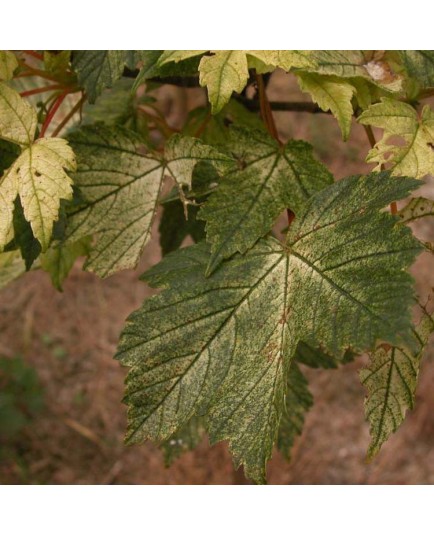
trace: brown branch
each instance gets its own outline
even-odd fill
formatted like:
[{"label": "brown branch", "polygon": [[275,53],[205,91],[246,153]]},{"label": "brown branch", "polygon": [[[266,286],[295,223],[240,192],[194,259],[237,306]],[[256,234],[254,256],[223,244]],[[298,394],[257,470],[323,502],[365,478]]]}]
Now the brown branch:
[{"label": "brown branch", "polygon": [[268,99],[267,97],[263,78],[261,74],[257,74],[256,78],[258,90],[260,107],[261,116],[269,132],[274,139],[281,145],[283,145],[279,139],[277,130]]}]

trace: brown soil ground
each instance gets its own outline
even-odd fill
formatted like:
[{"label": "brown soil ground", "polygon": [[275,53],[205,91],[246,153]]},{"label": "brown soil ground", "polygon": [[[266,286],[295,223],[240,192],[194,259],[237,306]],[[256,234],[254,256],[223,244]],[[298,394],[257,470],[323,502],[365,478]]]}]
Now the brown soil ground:
[{"label": "brown soil ground", "polygon": [[[227,484],[243,482],[239,472],[234,472],[226,443],[210,447],[206,441],[166,469],[161,452],[152,443],[126,448],[123,441],[126,419],[125,408],[121,403],[125,371],[112,359],[125,318],[152,292],[137,276],[148,267],[159,261],[160,253],[156,223],[153,241],[146,247],[140,267],[135,271],[125,271],[103,281],[91,274],[81,271],[81,263],[77,263],[60,293],[53,289],[47,275],[41,272],[28,273],[0,293],[0,355],[11,356],[21,354],[36,370],[44,388],[45,408],[20,437],[11,456],[0,461],[0,483],[105,484]],[[315,399],[314,407],[307,416],[303,434],[296,443],[292,462],[288,465],[276,451],[269,465],[269,484],[411,484],[434,483],[434,374],[433,351],[428,351],[423,363],[415,410],[411,412],[398,433],[394,435],[372,463],[365,464],[365,452],[369,441],[368,426],[364,419],[363,409],[364,391],[356,374],[364,362],[364,357],[336,371],[306,370]],[[276,113],[281,138],[297,137],[311,141],[322,159],[338,178],[370,169],[362,163],[368,147],[362,128],[355,124],[349,143],[343,144],[335,121],[325,114]],[[186,108],[204,97],[199,90],[187,91],[166,87],[158,94],[162,109],[173,124],[182,123]],[[288,75],[278,73],[272,79],[269,91],[273,100],[299,100],[302,96]],[[413,269],[419,291],[425,295],[434,287],[434,274],[431,257],[422,254]],[[419,233],[426,239],[434,240],[434,227],[428,222],[419,227]]]}]

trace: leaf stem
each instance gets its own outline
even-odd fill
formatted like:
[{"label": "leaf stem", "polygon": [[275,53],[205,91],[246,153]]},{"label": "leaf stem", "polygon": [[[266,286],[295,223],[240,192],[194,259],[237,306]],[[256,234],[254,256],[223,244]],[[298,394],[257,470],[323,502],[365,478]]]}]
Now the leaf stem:
[{"label": "leaf stem", "polygon": [[26,97],[50,91],[61,89],[63,89],[63,87],[59,85],[50,85],[52,86],[47,86],[36,88],[34,89],[21,92],[20,95],[22,97]]},{"label": "leaf stem", "polygon": [[24,50],[23,52],[28,55],[33,57],[41,61],[43,61],[43,56],[35,51],[29,50]]},{"label": "leaf stem", "polygon": [[69,92],[64,92],[58,96],[51,106],[48,112],[40,132],[39,137],[40,138],[44,137],[45,134],[53,118],[63,101],[66,97],[68,93]]},{"label": "leaf stem", "polygon": [[75,114],[75,113],[81,109],[84,103],[86,98],[86,94],[84,93],[83,92],[82,96],[70,111],[52,133],[52,137],[56,137],[61,131],[68,122]]},{"label": "leaf stem", "polygon": [[272,113],[272,111],[266,93],[263,77],[261,74],[256,74],[256,78],[258,90],[260,106],[260,110],[262,118],[269,132],[274,139],[281,145],[283,145],[279,138],[277,130]]}]

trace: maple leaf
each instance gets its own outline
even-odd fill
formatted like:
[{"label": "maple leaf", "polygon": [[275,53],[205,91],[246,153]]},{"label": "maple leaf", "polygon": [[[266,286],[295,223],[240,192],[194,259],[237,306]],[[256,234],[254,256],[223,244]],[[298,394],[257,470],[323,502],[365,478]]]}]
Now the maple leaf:
[{"label": "maple leaf", "polygon": [[201,243],[168,255],[144,276],[151,286],[164,287],[162,293],[145,301],[142,307],[129,317],[122,334],[116,358],[129,368],[125,400],[129,407],[127,441],[131,443],[149,439],[164,441],[185,425],[194,414],[205,414],[211,442],[228,439],[236,465],[244,464],[246,475],[258,482],[264,482],[266,461],[270,458],[281,420],[290,365],[300,340],[309,339],[310,343],[340,359],[350,345],[357,353],[373,347],[378,339],[393,343],[409,339],[411,332],[410,306],[413,300],[412,277],[405,271],[421,248],[405,226],[397,225],[398,218],[379,210],[392,201],[404,197],[419,183],[413,179],[391,178],[388,173],[373,174],[364,177],[356,176],[341,180],[311,197],[291,226],[284,245],[271,238],[262,239],[244,255],[236,255],[226,262],[210,277],[203,275],[209,260],[209,246]]}]

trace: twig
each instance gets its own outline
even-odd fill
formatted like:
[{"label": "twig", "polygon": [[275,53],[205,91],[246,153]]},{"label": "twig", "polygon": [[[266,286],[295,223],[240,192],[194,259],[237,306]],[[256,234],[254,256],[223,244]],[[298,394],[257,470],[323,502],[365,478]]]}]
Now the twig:
[{"label": "twig", "polygon": [[52,133],[52,137],[56,137],[67,123],[75,114],[76,112],[80,110],[84,103],[86,96],[84,92],[82,96],[79,100],[65,117]]}]

